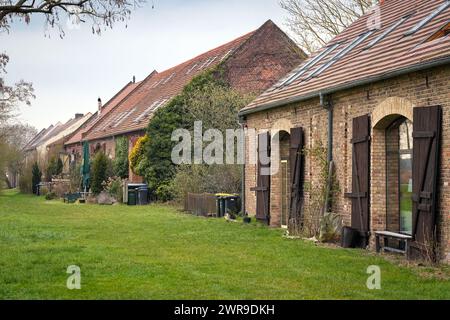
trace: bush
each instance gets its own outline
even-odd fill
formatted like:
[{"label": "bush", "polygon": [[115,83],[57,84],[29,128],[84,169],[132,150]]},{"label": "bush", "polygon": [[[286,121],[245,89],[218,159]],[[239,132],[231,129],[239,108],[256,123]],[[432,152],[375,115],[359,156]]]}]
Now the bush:
[{"label": "bush", "polygon": [[46,194],[45,197],[46,200],[54,200],[58,198],[58,197],[55,192],[50,192]]},{"label": "bush", "polygon": [[149,137],[150,136],[146,135],[137,140],[136,143],[132,149],[129,156],[129,161],[130,167],[133,172],[134,173],[140,176],[146,175],[145,174],[145,168],[147,163],[147,159],[145,155],[145,150],[146,146],[149,141]]},{"label": "bush", "polygon": [[108,173],[109,161],[107,157],[103,152],[99,151],[95,156],[92,164],[91,190],[94,195],[98,195],[103,189],[103,183],[108,179]]},{"label": "bush", "polygon": [[54,194],[55,193],[57,197],[62,198],[64,195],[65,194],[70,192],[70,184],[68,183],[63,182],[60,182],[53,184],[52,188]]},{"label": "bush", "polygon": [[241,189],[241,169],[239,165],[184,165],[179,167],[173,182],[175,197],[180,203],[184,199],[186,192],[197,193],[227,193],[231,194],[240,193]]},{"label": "bush", "polygon": [[83,178],[81,172],[81,164],[71,165],[70,170],[69,176],[70,182],[70,192],[77,192],[81,190],[82,188]]},{"label": "bush", "polygon": [[32,194],[33,192],[33,181],[32,166],[30,165],[26,165],[21,171],[19,178],[19,188],[22,193],[27,193]]},{"label": "bush", "polygon": [[58,158],[56,166],[56,175],[59,176],[62,174],[64,165],[63,164],[62,160],[60,159],[62,158]]},{"label": "bush", "polygon": [[56,176],[59,168],[58,167],[58,162],[55,156],[51,157],[47,165],[47,167],[45,173],[45,178],[47,182],[51,182],[53,177]]},{"label": "bush", "polygon": [[42,186],[40,189],[40,195],[42,196],[46,196],[49,192],[49,190],[47,186]]},{"label": "bush", "polygon": [[175,196],[175,191],[172,183],[170,183],[160,184],[156,191],[156,196],[158,201],[165,202],[167,202],[173,200]]},{"label": "bush", "polygon": [[115,158],[113,162],[113,171],[114,175],[123,179],[128,178],[129,169],[128,154],[128,139],[125,137],[121,137],[116,140],[116,151]]},{"label": "bush", "polygon": [[33,194],[37,194],[37,185],[42,182],[41,181],[42,173],[38,166],[37,162],[35,162],[32,167],[32,192]]},{"label": "bush", "polygon": [[122,179],[121,179],[117,177],[113,178],[109,178],[107,182],[105,183],[104,184],[104,188],[108,193],[111,197],[115,198],[116,202],[122,203],[123,201],[123,183]]},{"label": "bush", "polygon": [[319,236],[318,240],[322,242],[334,242],[338,240],[340,236],[342,227],[342,219],[339,214],[330,213],[326,213],[321,220],[320,225],[320,229]]}]

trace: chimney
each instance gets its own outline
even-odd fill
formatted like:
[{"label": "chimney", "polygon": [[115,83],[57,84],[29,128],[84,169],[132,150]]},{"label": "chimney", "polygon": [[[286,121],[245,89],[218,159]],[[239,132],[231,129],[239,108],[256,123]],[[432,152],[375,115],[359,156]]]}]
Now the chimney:
[{"label": "chimney", "polygon": [[100,117],[102,109],[102,102],[101,98],[98,98],[98,117]]},{"label": "chimney", "polygon": [[132,81],[134,84],[136,81],[136,77],[134,75]]},{"label": "chimney", "polygon": [[75,119],[79,119],[83,117],[84,115],[85,114],[77,113],[75,115]]},{"label": "chimney", "polygon": [[380,6],[384,4],[385,0],[379,0],[379,2]]}]

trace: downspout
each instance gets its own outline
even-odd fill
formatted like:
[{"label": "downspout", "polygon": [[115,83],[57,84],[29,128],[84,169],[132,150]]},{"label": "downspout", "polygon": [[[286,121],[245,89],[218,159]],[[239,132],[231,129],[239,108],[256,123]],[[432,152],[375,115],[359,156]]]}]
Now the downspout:
[{"label": "downspout", "polygon": [[243,151],[242,149],[244,160],[242,165],[241,176],[241,212],[243,216],[246,216],[246,202],[245,183],[246,161],[246,134],[245,136],[246,121],[244,116],[239,116],[239,123],[243,137],[243,147],[242,145]]},{"label": "downspout", "polygon": [[330,195],[331,195],[332,182],[333,162],[333,120],[334,110],[332,102],[331,95],[330,94],[326,95],[320,93],[320,105],[325,108],[328,112],[328,116],[327,147],[327,153],[328,173],[327,190],[323,212],[324,216],[328,212],[330,212],[331,206],[331,199]]},{"label": "downspout", "polygon": [[333,116],[334,116],[332,100],[331,99],[331,95],[325,95],[321,93],[320,94],[320,105],[325,108],[328,112],[328,128],[327,135],[328,139],[327,144],[327,160],[329,165],[333,160],[333,153],[332,149],[333,145]]}]

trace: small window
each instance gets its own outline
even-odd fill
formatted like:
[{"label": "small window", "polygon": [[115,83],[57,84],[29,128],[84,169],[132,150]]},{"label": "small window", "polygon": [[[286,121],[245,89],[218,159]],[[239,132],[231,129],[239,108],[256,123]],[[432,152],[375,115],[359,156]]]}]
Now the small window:
[{"label": "small window", "polygon": [[186,75],[190,74],[198,65],[198,63],[195,63],[194,65],[190,67],[186,73]]},{"label": "small window", "polygon": [[340,45],[340,43],[336,43],[324,49],[320,54],[319,54],[308,62],[300,67],[299,69],[294,71],[291,75],[281,82],[277,87],[278,88],[285,86],[290,84],[299,78],[304,74],[312,67],[315,65],[332,52]]},{"label": "small window", "polygon": [[159,108],[165,105],[171,98],[166,98],[164,99],[160,99],[154,102],[143,112],[134,120],[134,123],[138,123],[148,116],[153,112],[154,112]]},{"label": "small window", "polygon": [[436,17],[442,12],[448,8],[450,7],[450,0],[445,0],[439,7],[421,21],[418,23],[411,29],[405,33],[405,37],[411,35],[415,33],[423,27],[429,22]]},{"label": "small window", "polygon": [[149,115],[155,107],[160,101],[158,100],[154,102],[142,113],[134,120],[134,123],[138,123],[139,122]]},{"label": "small window", "polygon": [[151,88],[155,88],[162,83],[165,79],[164,78],[160,79],[159,81],[157,81],[154,83],[153,84],[151,87]]},{"label": "small window", "polygon": [[435,40],[438,39],[446,37],[450,34],[450,21],[449,21],[441,28],[424,42],[430,42]]},{"label": "small window", "polygon": [[124,114],[124,115],[117,120],[116,119],[116,123],[113,126],[113,128],[116,128],[117,127],[128,118],[129,118],[131,114],[135,111],[136,108],[133,108],[133,109],[125,113]]},{"label": "small window", "polygon": [[171,75],[164,80],[162,84],[167,84],[175,75],[175,73],[172,73]]},{"label": "small window", "polygon": [[309,80],[310,78],[318,76],[326,70],[343,57],[356,47],[365,40],[372,34],[376,31],[375,30],[371,30],[367,32],[363,34],[362,34],[355,39],[347,46],[340,51],[328,62],[319,68],[314,71],[308,78]]},{"label": "small window", "polygon": [[152,110],[152,112],[154,112],[161,107],[164,106],[169,99],[167,98],[162,100],[157,104],[156,104]]},{"label": "small window", "polygon": [[395,23],[384,32],[369,43],[365,49],[369,49],[381,41],[385,38],[392,32],[396,29],[408,19],[412,14],[410,14],[408,15],[403,17],[398,21]]},{"label": "small window", "polygon": [[221,57],[221,61],[225,60],[234,50],[234,49],[235,48],[231,49],[227,52],[226,52],[222,58]]}]

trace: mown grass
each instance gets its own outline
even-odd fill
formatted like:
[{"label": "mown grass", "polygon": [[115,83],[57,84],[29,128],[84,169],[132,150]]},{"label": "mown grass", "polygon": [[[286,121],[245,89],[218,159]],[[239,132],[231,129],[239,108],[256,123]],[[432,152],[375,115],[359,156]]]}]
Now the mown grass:
[{"label": "mown grass", "polygon": [[[396,265],[382,258],[363,251],[318,247],[311,243],[283,238],[283,231],[260,226],[226,222],[221,219],[204,219],[180,213],[170,207],[157,205],[142,207],[83,205],[70,205],[8,191],[0,195],[0,298],[5,299],[450,299],[450,281],[432,277],[420,276],[416,270]],[[382,290],[370,290],[366,288],[367,268],[370,264],[380,266],[382,274]],[[67,290],[66,285],[68,265],[78,265],[81,269],[81,290]]]}]

